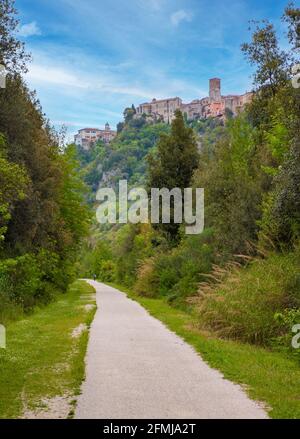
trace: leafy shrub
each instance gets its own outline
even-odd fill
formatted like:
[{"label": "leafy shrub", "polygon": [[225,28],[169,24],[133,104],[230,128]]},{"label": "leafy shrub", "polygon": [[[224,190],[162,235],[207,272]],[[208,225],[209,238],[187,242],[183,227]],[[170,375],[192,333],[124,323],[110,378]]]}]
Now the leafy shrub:
[{"label": "leafy shrub", "polygon": [[128,286],[133,286],[137,278],[138,270],[142,262],[153,255],[155,251],[153,247],[153,242],[156,242],[159,238],[156,232],[147,224],[132,225],[128,224],[121,228],[116,235],[112,246],[113,248],[113,255],[117,262],[116,279],[118,282],[123,283]]},{"label": "leafy shrub", "polygon": [[108,242],[105,240],[99,240],[95,247],[93,248],[87,244],[83,249],[80,261],[77,265],[77,275],[84,277],[91,278],[95,276],[101,281],[106,282],[113,282],[116,278],[116,264],[112,257],[112,252]]},{"label": "leafy shrub", "polygon": [[282,350],[292,355],[296,359],[300,361],[300,348],[294,348],[292,345],[291,340],[294,333],[292,333],[292,329],[295,325],[300,324],[300,308],[294,308],[290,309],[286,309],[282,312],[274,314],[274,318],[285,330],[284,335],[276,337],[272,341],[273,346],[278,349]]},{"label": "leafy shrub", "polygon": [[114,280],[115,278],[115,273],[116,269],[115,264],[113,261],[109,260],[107,261],[102,261],[99,267],[99,279],[100,279],[105,282],[105,281],[110,282]]},{"label": "leafy shrub", "polygon": [[137,276],[137,280],[134,286],[134,290],[139,294],[146,297],[155,297],[157,290],[157,285],[159,281],[157,274],[155,270],[155,261],[153,257],[147,259],[143,261],[138,269]]},{"label": "leafy shrub", "polygon": [[212,235],[210,231],[207,231],[201,235],[195,235],[184,238],[179,246],[173,249],[166,251],[161,249],[153,256],[142,261],[137,271],[137,279],[135,285],[136,292],[144,296],[165,296],[169,302],[175,305],[185,305],[185,299],[190,295],[196,293],[198,284],[202,278],[202,273],[206,273],[211,269],[212,257],[212,250],[210,243]]},{"label": "leafy shrub", "polygon": [[57,254],[42,249],[37,255],[27,254],[14,258],[0,260],[0,317],[3,321],[18,317],[23,312],[31,311],[35,305],[49,303],[59,291],[65,291],[70,281],[73,277],[73,263],[71,266],[71,261],[61,261]]},{"label": "leafy shrub", "polygon": [[42,274],[36,259],[33,255],[27,254],[14,259],[8,259],[0,261],[0,274],[1,290],[11,302],[21,305],[24,310],[32,308],[35,302],[35,297],[40,291],[42,284],[41,280]]},{"label": "leafy shrub", "polygon": [[299,141],[293,144],[289,153],[284,163],[275,179],[273,190],[266,199],[264,205],[264,213],[261,225],[260,239],[262,244],[266,246],[268,240],[274,242],[279,248],[287,245],[291,247],[300,236],[300,145]]}]

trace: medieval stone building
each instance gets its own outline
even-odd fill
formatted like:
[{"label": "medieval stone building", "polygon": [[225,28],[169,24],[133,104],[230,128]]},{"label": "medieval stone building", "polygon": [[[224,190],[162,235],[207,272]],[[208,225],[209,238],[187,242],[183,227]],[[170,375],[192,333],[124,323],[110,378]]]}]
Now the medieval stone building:
[{"label": "medieval stone building", "polygon": [[104,143],[108,144],[114,139],[116,135],[116,131],[111,130],[110,126],[107,122],[104,130],[96,128],[85,128],[78,131],[74,138],[75,144],[79,146],[88,151],[94,143],[95,144],[98,140],[102,140]]},{"label": "medieval stone building", "polygon": [[231,111],[234,115],[238,114],[253,97],[253,93],[246,93],[242,95],[234,95],[222,96],[221,91],[221,80],[218,78],[212,78],[209,82],[209,96],[201,99],[196,99],[189,103],[183,103],[179,97],[158,100],[154,99],[150,102],[140,104],[137,108],[137,117],[143,115],[150,116],[157,120],[162,120],[167,123],[170,123],[174,117],[175,110],[179,109],[184,113],[189,120],[200,119],[206,119],[209,117],[224,117],[226,108]]}]

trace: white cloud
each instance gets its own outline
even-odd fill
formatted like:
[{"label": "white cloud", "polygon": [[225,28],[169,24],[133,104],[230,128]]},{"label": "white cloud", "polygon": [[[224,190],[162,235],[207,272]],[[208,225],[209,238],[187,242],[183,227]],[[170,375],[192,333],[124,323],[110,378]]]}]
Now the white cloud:
[{"label": "white cloud", "polygon": [[206,95],[207,91],[200,88],[198,84],[176,77],[172,71],[161,66],[142,65],[136,68],[135,64],[128,63],[109,65],[89,57],[80,57],[80,64],[72,58],[63,58],[48,48],[48,54],[33,50],[33,63],[29,65],[29,70],[27,78],[31,87],[40,90],[48,91],[56,89],[57,95],[72,97],[77,100],[81,99],[89,102],[98,100],[112,109],[117,101],[119,106],[126,105],[130,102],[139,102],[155,98],[165,98],[179,95],[185,102]]},{"label": "white cloud", "polygon": [[33,21],[33,22],[25,24],[19,27],[19,35],[26,38],[31,36],[40,35],[41,35],[41,31],[35,21]]},{"label": "white cloud", "polygon": [[152,96],[149,91],[140,87],[131,86],[120,84],[120,79],[111,77],[109,78],[104,75],[97,74],[93,75],[87,75],[84,73],[78,72],[72,73],[64,68],[57,68],[50,65],[43,65],[33,64],[29,67],[29,71],[27,77],[32,84],[42,83],[55,85],[63,88],[67,87],[73,89],[76,95],[76,89],[87,89],[95,91],[102,91],[102,92],[119,94],[130,95],[142,98],[148,97],[149,98]]},{"label": "white cloud", "polygon": [[80,88],[88,88],[89,84],[83,79],[78,78],[77,76],[62,69],[53,67],[49,65],[40,65],[34,64],[29,67],[29,71],[27,77],[33,82],[54,84],[60,86],[66,86]]},{"label": "white cloud", "polygon": [[[81,119],[77,119],[75,118],[79,115],[77,114],[75,115],[74,116],[74,120],[67,120],[63,119],[59,120],[53,120],[52,123],[57,126],[61,126],[63,125],[69,128],[76,128],[86,126],[98,126],[100,122],[94,121],[89,119],[91,118]],[[97,108],[97,116],[98,114],[101,116],[109,118],[109,117],[120,118],[121,118],[121,114],[120,112],[116,112],[101,108]]]},{"label": "white cloud", "polygon": [[57,87],[65,91],[70,91],[76,96],[80,89],[85,93],[92,93],[94,97],[98,94],[104,93],[110,95],[123,95],[138,99],[164,98],[184,93],[188,93],[196,97],[203,95],[203,91],[189,83],[170,77],[164,72],[156,72],[147,71],[151,78],[150,83],[146,84],[142,83],[135,83],[129,84],[123,81],[120,75],[116,75],[112,72],[103,73],[98,71],[93,73],[76,70],[70,66],[53,67],[48,59],[47,63],[30,65],[27,77],[33,87],[39,84],[52,85]]},{"label": "white cloud", "polygon": [[189,22],[192,20],[193,14],[189,11],[187,11],[182,9],[173,13],[170,18],[171,22],[173,26],[177,26],[181,23],[179,22],[185,21]]}]

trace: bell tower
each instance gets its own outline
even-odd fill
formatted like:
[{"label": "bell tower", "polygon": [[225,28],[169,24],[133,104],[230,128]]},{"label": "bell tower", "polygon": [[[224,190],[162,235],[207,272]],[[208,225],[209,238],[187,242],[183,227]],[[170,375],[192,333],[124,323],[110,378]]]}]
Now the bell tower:
[{"label": "bell tower", "polygon": [[221,79],[217,78],[213,78],[209,80],[209,96],[211,101],[216,102],[220,102],[221,100]]}]

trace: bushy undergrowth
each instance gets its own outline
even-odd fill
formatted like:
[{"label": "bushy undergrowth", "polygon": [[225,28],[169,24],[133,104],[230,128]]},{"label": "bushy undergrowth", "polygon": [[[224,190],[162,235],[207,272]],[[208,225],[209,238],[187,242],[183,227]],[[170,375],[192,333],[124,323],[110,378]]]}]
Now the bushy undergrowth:
[{"label": "bushy undergrowth", "polygon": [[264,259],[255,259],[243,268],[233,264],[225,269],[216,268],[211,276],[212,282],[200,283],[199,296],[193,299],[197,309],[201,328],[215,332],[221,337],[235,339],[247,342],[269,346],[269,347],[282,345],[291,346],[292,326],[300,317],[300,259],[299,250],[286,254],[271,254]]},{"label": "bushy undergrowth", "polygon": [[14,258],[0,260],[0,322],[4,323],[10,320],[16,319],[21,315],[30,311],[37,305],[47,304],[54,298],[58,291],[62,292],[65,291],[70,282],[75,276],[74,268],[68,265],[66,261],[61,261],[57,254],[49,252],[45,250],[41,250],[37,255],[29,254]]},{"label": "bushy undergrowth", "polygon": [[211,238],[211,232],[207,230],[204,234],[187,238],[183,240],[179,246],[166,252],[159,252],[155,255],[141,263],[137,274],[137,278],[134,287],[137,293],[147,296],[164,296],[171,302],[176,305],[186,305],[186,297],[196,292],[198,284],[203,277],[203,273],[207,273],[211,270],[212,256],[212,249],[210,244]]},{"label": "bushy undergrowth", "polygon": [[80,258],[80,263],[78,263],[78,270],[81,276],[85,278],[92,278],[95,276],[100,280],[104,282],[108,282],[115,281],[116,273],[116,267],[115,263],[112,259],[112,255],[111,250],[107,242],[100,240],[94,248],[87,244],[83,249],[82,254]]}]

